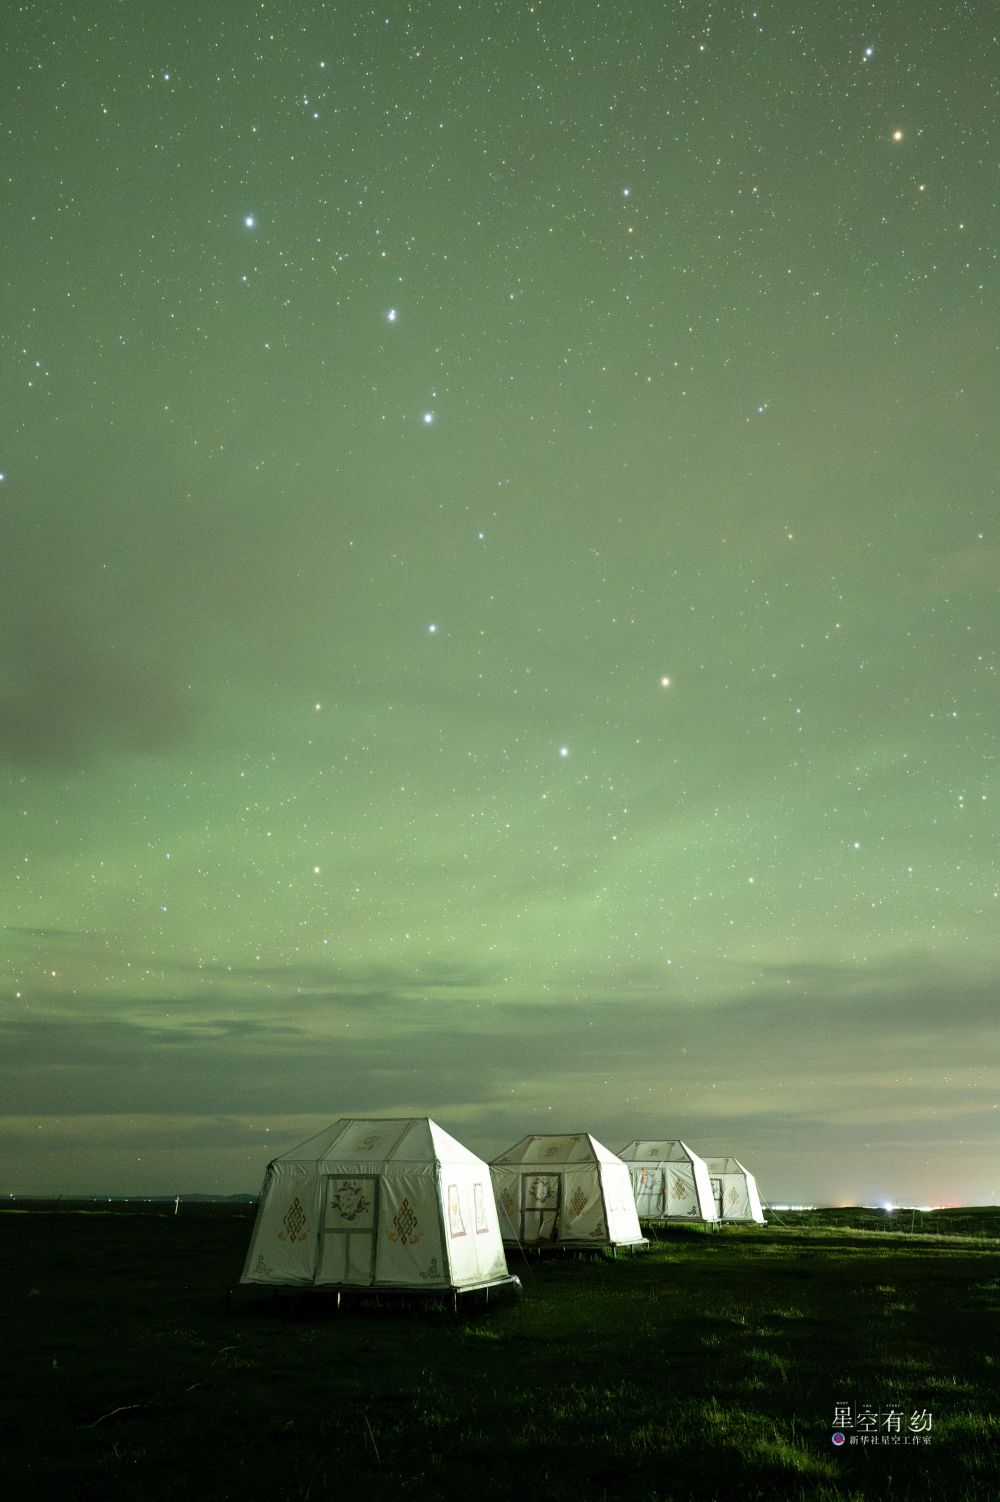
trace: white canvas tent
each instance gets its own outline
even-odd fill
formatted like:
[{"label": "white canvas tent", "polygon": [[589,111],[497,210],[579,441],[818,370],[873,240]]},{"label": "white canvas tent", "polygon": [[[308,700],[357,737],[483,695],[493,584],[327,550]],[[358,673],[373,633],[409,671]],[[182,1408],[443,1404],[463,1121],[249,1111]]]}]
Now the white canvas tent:
[{"label": "white canvas tent", "polygon": [[490,1163],[504,1244],[530,1247],[633,1246],[646,1244],[639,1225],[627,1165],[587,1133],[527,1136]]},{"label": "white canvas tent", "polygon": [[430,1119],[343,1119],[269,1163],[241,1282],[274,1286],[465,1291],[518,1282],[508,1275],[488,1166]]},{"label": "white canvas tent", "polygon": [[705,1162],[682,1141],[676,1140],[636,1140],[621,1149],[619,1155],[628,1165],[638,1213],[642,1220],[715,1222],[718,1218],[709,1172]]},{"label": "white canvas tent", "polygon": [[718,1219],[731,1222],[735,1221],[764,1223],[764,1214],[755,1178],[735,1157],[711,1157],[705,1159],[711,1181]]}]

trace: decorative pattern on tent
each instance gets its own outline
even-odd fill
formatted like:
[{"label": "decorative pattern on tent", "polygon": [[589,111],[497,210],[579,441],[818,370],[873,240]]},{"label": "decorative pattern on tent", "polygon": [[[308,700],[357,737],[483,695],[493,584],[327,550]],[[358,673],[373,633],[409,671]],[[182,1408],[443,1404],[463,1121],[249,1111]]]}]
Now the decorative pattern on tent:
[{"label": "decorative pattern on tent", "polygon": [[418,1230],[417,1217],[410,1204],[408,1199],[404,1198],[399,1209],[393,1217],[392,1223],[395,1228],[395,1233],[389,1232],[389,1239],[394,1242],[398,1240],[405,1245],[415,1245],[420,1241],[421,1237]]},{"label": "decorative pattern on tent", "polygon": [[297,1196],[282,1219],[286,1228],[285,1232],[278,1231],[278,1238],[292,1243],[305,1240],[308,1232],[307,1218]]},{"label": "decorative pattern on tent", "polygon": [[439,1271],[436,1257],[431,1259],[427,1269],[419,1271],[419,1276],[426,1281],[438,1281],[441,1276]]},{"label": "decorative pattern on tent", "polygon": [[532,1178],[527,1185],[527,1201],[533,1208],[548,1209],[556,1209],[558,1204],[559,1175],[551,1175],[545,1176],[539,1175]]},{"label": "decorative pattern on tent", "polygon": [[516,1207],[516,1202],[513,1194],[508,1187],[503,1187],[499,1195],[499,1202],[502,1207],[505,1214],[509,1220],[513,1220]]},{"label": "decorative pattern on tent", "polygon": [[449,1233],[452,1239],[466,1236],[466,1235],[457,1185],[448,1185],[448,1201]]},{"label": "decorative pattern on tent", "polygon": [[671,1182],[671,1192],[674,1197],[678,1199],[684,1199],[691,1193],[691,1189],[689,1185],[676,1174]]},{"label": "decorative pattern on tent", "polygon": [[353,1144],[353,1150],[368,1153],[372,1152],[386,1139],[386,1133],[382,1131],[369,1131]]},{"label": "decorative pattern on tent", "polygon": [[477,1182],[474,1186],[474,1206],[476,1234],[488,1234],[490,1228],[487,1215],[483,1185]]},{"label": "decorative pattern on tent", "polygon": [[346,1180],[341,1182],[340,1187],[334,1191],[331,1184],[330,1204],[339,1219],[350,1222],[366,1218],[371,1207],[370,1202],[366,1197],[364,1184],[358,1181]]},{"label": "decorative pattern on tent", "polygon": [[726,1202],[731,1208],[740,1203],[740,1194],[735,1185],[729,1188],[726,1194]]},{"label": "decorative pattern on tent", "polygon": [[569,1203],[569,1207],[571,1214],[574,1218],[578,1218],[586,1207],[589,1202],[588,1197],[580,1185],[575,1190]]}]

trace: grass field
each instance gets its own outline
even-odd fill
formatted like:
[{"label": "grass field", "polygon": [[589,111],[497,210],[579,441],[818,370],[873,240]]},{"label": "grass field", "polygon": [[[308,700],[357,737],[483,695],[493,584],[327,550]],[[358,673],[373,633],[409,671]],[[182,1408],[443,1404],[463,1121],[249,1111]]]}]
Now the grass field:
[{"label": "grass field", "polygon": [[[392,1308],[273,1307],[267,1297],[226,1314],[225,1291],[238,1276],[252,1221],[238,1207],[186,1206],[124,1213],[0,1212],[0,1253],[5,1313],[0,1481],[9,1496],[39,1499],[297,1499],[543,1498],[548,1499],[918,1499],[959,1502],[1000,1498],[997,1405],[1000,1225],[993,1210],[953,1212],[948,1235],[927,1235],[927,1225],[889,1234],[843,1214],[782,1214],[784,1223],[708,1234],[678,1228],[634,1258],[511,1261],[525,1295],[485,1314]],[[831,1444],[837,1404],[901,1416],[899,1434],[876,1432],[876,1442]],[[930,1415],[930,1433],[911,1434],[913,1414]]]}]

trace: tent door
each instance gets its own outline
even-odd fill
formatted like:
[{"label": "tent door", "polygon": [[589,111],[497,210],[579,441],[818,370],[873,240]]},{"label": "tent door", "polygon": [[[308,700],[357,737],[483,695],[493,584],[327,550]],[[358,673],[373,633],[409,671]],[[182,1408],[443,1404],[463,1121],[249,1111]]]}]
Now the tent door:
[{"label": "tent door", "polygon": [[326,1181],[323,1227],[316,1284],[335,1284],[345,1286],[370,1286],[374,1280],[376,1235],[378,1220],[378,1180],[374,1178],[330,1177]]},{"label": "tent door", "polygon": [[723,1198],[722,1181],[720,1177],[711,1176],[711,1185],[714,1199],[717,1218],[721,1220],[723,1217]]},{"label": "tent door", "polygon": [[561,1175],[557,1173],[542,1173],[535,1172],[521,1174],[521,1240],[523,1244],[534,1245],[557,1239],[561,1190]]}]

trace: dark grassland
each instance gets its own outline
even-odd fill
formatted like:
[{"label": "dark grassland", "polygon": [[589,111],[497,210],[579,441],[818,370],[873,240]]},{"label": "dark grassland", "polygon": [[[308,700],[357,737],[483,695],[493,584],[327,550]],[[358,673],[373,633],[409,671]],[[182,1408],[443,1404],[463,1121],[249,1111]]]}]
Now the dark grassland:
[{"label": "dark grassland", "polygon": [[[940,1212],[920,1225],[905,1211],[866,1228],[863,1213],[789,1214],[763,1228],[732,1228],[718,1234],[676,1229],[634,1258],[510,1261],[524,1283],[524,1297],[487,1311],[372,1307],[332,1313],[328,1302],[273,1303],[265,1296],[226,1312],[225,1291],[237,1279],[252,1222],[245,1206],[182,1205],[99,1214],[36,1208],[0,1212],[0,1264],[4,1305],[0,1485],[7,1497],[86,1499],[319,1502],[323,1499],[630,1499],[921,1499],[960,1502],[1000,1498],[996,1366],[1000,1303],[1000,1219],[994,1210]],[[904,1412],[930,1411],[930,1444],[831,1445],[836,1403]]]}]

